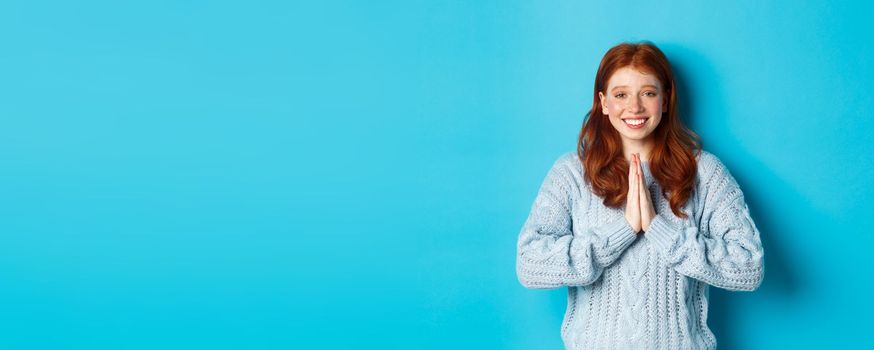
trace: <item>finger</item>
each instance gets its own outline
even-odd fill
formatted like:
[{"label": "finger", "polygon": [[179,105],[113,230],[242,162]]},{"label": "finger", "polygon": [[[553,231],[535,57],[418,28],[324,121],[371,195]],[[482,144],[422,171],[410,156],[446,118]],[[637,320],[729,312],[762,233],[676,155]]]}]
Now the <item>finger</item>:
[{"label": "finger", "polygon": [[642,167],[642,162],[641,164],[639,153],[637,156],[637,171],[641,180],[642,181],[640,183],[642,188],[645,187],[645,182],[643,181],[642,180],[645,179],[645,178]]},{"label": "finger", "polygon": [[[633,190],[633,195],[635,200],[639,202],[639,183],[637,178],[639,175],[636,166],[632,166],[632,169],[634,169],[634,174],[632,178],[633,184],[632,186]],[[636,158],[633,158],[633,163],[636,163]]]},{"label": "finger", "polygon": [[644,180],[645,178],[642,174],[638,177],[640,178],[638,186],[641,188],[642,194],[640,194],[639,200],[641,213],[642,217],[644,215],[648,216],[654,213],[653,203],[652,201],[650,192]]},{"label": "finger", "polygon": [[[640,222],[642,215],[640,203],[640,188],[638,178],[640,175],[635,164],[635,166],[631,166],[634,170],[633,187],[632,185],[633,190],[631,202],[631,208],[633,217],[636,223],[633,227],[639,231],[641,222]],[[633,162],[636,163],[637,161],[636,157],[633,158]]]},{"label": "finger", "polygon": [[645,192],[646,210],[647,214],[650,215],[655,214],[655,209],[654,205],[652,201],[652,195],[650,194],[648,188]]},{"label": "finger", "polygon": [[643,181],[643,177],[642,172],[638,169],[636,178],[637,186],[638,191],[645,191],[645,187]]},{"label": "finger", "polygon": [[636,171],[638,175],[636,181],[638,181],[640,185],[644,184],[641,182],[644,176],[643,175],[642,166],[640,162],[639,155],[637,158],[636,167],[637,165]]},{"label": "finger", "polygon": [[641,204],[641,208],[645,208],[645,206],[648,202],[649,197],[648,194],[649,193],[648,189],[645,184],[643,175],[639,173],[638,178],[638,187],[643,194],[640,197]]},{"label": "finger", "polygon": [[[637,182],[637,187],[640,192],[644,192],[646,191],[646,187],[644,181],[644,177],[643,173],[641,169],[641,165],[639,160],[639,156],[638,155],[637,162],[637,168],[635,181]],[[641,195],[641,199],[642,199],[644,195],[642,193]]]},{"label": "finger", "polygon": [[643,170],[642,169],[642,165],[640,159],[639,152],[637,155],[637,166],[638,172],[642,175]]},{"label": "finger", "polygon": [[646,198],[651,204],[652,202],[652,196],[649,191],[649,187],[646,186],[646,180],[642,180],[640,183],[646,190],[643,192],[646,193]]}]

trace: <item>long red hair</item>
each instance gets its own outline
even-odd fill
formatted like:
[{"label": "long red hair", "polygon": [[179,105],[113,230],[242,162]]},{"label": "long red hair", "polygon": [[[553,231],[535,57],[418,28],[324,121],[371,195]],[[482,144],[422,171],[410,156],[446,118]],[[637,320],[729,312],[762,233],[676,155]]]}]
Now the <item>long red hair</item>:
[{"label": "long red hair", "polygon": [[696,156],[701,150],[700,137],[684,125],[680,118],[677,103],[678,98],[674,78],[670,64],[666,57],[655,45],[648,41],[636,43],[622,43],[609,49],[602,59],[595,80],[592,108],[587,114],[579,135],[577,153],[584,167],[585,180],[596,194],[602,198],[605,206],[619,208],[625,202],[628,190],[628,170],[630,165],[623,155],[621,137],[611,124],[607,116],[603,114],[598,92],[606,92],[608,80],[618,69],[629,66],[656,76],[662,84],[665,96],[669,98],[666,108],[659,124],[650,136],[655,138],[655,145],[650,154],[649,164],[652,175],[662,188],[662,195],[668,198],[672,212],[678,217],[688,218],[680,209],[689,198],[693,189],[697,168]]}]

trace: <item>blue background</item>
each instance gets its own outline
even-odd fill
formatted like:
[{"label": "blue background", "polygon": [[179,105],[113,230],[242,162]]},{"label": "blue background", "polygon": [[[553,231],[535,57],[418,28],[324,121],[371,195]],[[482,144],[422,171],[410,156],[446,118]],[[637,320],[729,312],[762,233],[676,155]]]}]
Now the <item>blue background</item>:
[{"label": "blue background", "polygon": [[722,349],[872,348],[872,208],[874,80],[872,32],[866,21],[873,9],[863,1],[634,2],[436,1],[333,2],[229,1],[3,1],[0,10],[0,349],[293,349],[387,348],[410,349],[561,349],[559,332],[567,290],[527,290],[515,277],[515,242],[540,184],[556,157],[575,148],[578,130],[591,101],[594,75],[603,52],[621,40],[651,40],[664,50],[676,68],[686,123],[703,137],[704,148],[719,156],[739,181],[764,239],[767,266],[764,284],[754,294],[712,290],[710,323]]}]

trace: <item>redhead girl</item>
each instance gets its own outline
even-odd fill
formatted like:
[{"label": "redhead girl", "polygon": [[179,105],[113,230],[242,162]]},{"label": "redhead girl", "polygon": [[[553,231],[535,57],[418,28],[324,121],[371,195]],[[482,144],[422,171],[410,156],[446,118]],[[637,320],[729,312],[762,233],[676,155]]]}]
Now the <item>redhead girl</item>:
[{"label": "redhead girl", "polygon": [[568,303],[560,333],[566,349],[715,349],[717,342],[707,324],[709,286],[736,291],[754,291],[763,280],[763,251],[759,233],[736,180],[716,156],[701,149],[698,135],[684,126],[678,114],[676,85],[670,64],[664,54],[650,42],[620,44],[607,51],[600,63],[595,80],[592,105],[580,132],[577,151],[564,153],[556,160],[544,179],[517,240],[516,275],[523,286],[534,289],[568,288]]}]

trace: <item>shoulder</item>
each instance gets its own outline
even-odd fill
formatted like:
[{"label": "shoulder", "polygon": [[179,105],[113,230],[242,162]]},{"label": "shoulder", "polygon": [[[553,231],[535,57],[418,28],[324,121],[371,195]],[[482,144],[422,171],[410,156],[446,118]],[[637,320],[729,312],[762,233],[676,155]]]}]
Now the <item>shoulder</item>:
[{"label": "shoulder", "polygon": [[568,152],[561,153],[554,161],[550,172],[554,172],[560,174],[569,180],[581,178],[582,176],[582,164],[577,153],[574,151],[566,151]]},{"label": "shoulder", "polygon": [[697,156],[697,164],[699,187],[710,196],[715,195],[734,198],[743,196],[736,180],[721,159],[712,153],[702,149]]},{"label": "shoulder", "polygon": [[696,154],[697,167],[698,173],[701,178],[707,178],[710,173],[711,175],[715,168],[721,164],[721,160],[711,152],[701,149]]},{"label": "shoulder", "polygon": [[711,178],[727,175],[727,169],[721,159],[711,152],[701,149],[696,155],[698,177],[702,182],[706,182]]},{"label": "shoulder", "polygon": [[560,154],[555,158],[551,167],[548,173],[545,185],[560,186],[565,193],[574,195],[578,195],[583,184],[582,165],[576,152],[574,151],[568,151]]},{"label": "shoulder", "polygon": [[568,151],[563,153],[556,159],[555,163],[557,164],[574,166],[581,165],[577,152],[573,151]]}]

